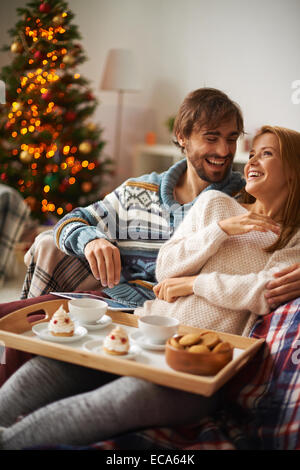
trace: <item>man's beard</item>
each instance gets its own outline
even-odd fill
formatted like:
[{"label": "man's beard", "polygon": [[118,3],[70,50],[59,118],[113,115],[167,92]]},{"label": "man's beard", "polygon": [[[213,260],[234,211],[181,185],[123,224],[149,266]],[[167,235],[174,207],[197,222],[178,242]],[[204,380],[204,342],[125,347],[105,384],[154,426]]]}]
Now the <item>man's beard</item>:
[{"label": "man's beard", "polygon": [[[199,157],[194,158],[193,156],[189,158],[190,162],[195,170],[198,176],[203,180],[209,183],[213,183],[220,182],[226,179],[232,168],[232,161],[233,157],[232,153],[229,153],[228,155],[224,157],[220,157],[219,155],[215,154],[208,154],[202,155],[199,159]],[[217,169],[215,170],[216,176],[216,178],[211,178],[207,173],[205,169],[202,165],[200,168],[196,166],[196,162],[199,162],[199,160],[203,161],[204,160],[208,158],[215,158],[213,159],[225,158],[224,166],[227,165],[227,160],[229,159],[231,160],[231,164],[224,171],[220,177],[220,170],[222,170],[221,166],[219,172]]]}]

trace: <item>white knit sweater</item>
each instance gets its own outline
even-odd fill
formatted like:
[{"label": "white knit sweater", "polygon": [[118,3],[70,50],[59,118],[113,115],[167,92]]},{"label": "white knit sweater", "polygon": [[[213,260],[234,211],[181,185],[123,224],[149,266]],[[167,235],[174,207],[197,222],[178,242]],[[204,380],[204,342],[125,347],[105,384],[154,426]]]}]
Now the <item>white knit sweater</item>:
[{"label": "white knit sweater", "polygon": [[242,235],[229,236],[217,225],[219,221],[248,211],[235,200],[226,194],[213,190],[202,193],[199,198],[176,231],[172,238],[163,245],[157,259],[156,272],[158,283],[167,278],[198,275],[194,283],[194,295],[182,297],[171,303],[157,299],[145,302],[144,306],[135,310],[136,315],[161,314],[178,318],[181,323],[202,328],[207,328],[235,334],[248,335],[258,316],[269,313],[269,307],[264,297],[265,286],[275,272],[300,260],[300,229],[286,247],[271,254],[263,250],[276,240],[277,236],[272,231],[264,232],[253,231]]}]

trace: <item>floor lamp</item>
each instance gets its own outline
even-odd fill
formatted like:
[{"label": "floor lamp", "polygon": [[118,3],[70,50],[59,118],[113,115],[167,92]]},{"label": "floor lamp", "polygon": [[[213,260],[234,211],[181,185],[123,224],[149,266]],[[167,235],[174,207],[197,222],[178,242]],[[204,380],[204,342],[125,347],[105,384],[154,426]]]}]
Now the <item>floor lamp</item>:
[{"label": "floor lamp", "polygon": [[118,178],[118,173],[120,161],[121,139],[123,104],[124,92],[135,92],[140,89],[140,85],[133,53],[127,49],[111,49],[108,53],[100,86],[100,89],[114,91],[118,93],[118,98],[116,116],[116,122],[114,148],[114,158],[116,165],[116,175]]}]

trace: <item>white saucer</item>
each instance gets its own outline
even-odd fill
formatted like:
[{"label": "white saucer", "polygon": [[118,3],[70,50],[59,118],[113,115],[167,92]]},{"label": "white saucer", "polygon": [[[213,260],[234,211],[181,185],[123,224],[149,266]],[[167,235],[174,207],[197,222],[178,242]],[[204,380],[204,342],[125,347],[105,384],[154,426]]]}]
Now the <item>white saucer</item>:
[{"label": "white saucer", "polygon": [[40,338],[44,340],[55,342],[63,343],[68,342],[72,342],[77,341],[81,339],[86,335],[87,335],[87,329],[82,326],[75,326],[75,330],[73,336],[64,337],[60,336],[53,336],[49,330],[48,329],[49,322],[44,322],[33,326],[32,331]]},{"label": "white saucer", "polygon": [[94,323],[82,323],[80,322],[79,324],[84,327],[88,330],[98,330],[103,329],[112,323],[112,319],[110,316],[106,315],[104,315],[101,319]]},{"label": "white saucer", "polygon": [[165,349],[165,343],[162,344],[152,343],[149,338],[146,337],[138,330],[129,335],[131,336],[129,337],[141,347],[145,349],[152,350],[156,350],[161,351]]},{"label": "white saucer", "polygon": [[98,339],[96,340],[90,340],[83,344],[83,348],[87,351],[90,352],[97,353],[112,357],[124,359],[132,359],[141,353],[141,349],[136,345],[131,345],[128,353],[124,355],[111,355],[103,350],[103,339]]}]

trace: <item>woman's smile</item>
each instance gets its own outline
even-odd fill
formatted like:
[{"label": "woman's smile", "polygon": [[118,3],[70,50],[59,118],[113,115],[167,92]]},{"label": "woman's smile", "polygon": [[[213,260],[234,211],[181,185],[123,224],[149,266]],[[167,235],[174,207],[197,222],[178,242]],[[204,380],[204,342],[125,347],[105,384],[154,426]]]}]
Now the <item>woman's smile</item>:
[{"label": "woman's smile", "polygon": [[259,171],[250,169],[248,172],[247,176],[247,180],[249,180],[255,178],[255,179],[260,177],[264,175],[264,173],[260,172]]}]

